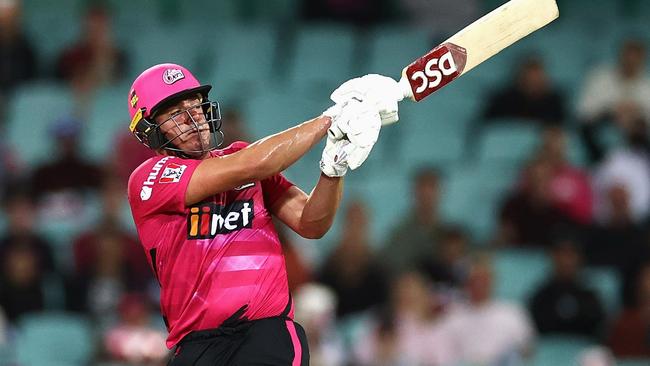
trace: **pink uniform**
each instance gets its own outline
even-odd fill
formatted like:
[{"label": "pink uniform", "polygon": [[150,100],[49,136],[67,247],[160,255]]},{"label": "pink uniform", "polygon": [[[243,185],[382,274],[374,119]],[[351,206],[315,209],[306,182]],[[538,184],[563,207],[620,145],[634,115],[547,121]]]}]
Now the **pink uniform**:
[{"label": "pink uniform", "polygon": [[[280,174],[259,182],[251,182],[229,191],[217,194],[189,207],[185,205],[185,192],[192,174],[201,161],[164,156],[157,156],[146,161],[131,174],[128,186],[128,197],[139,236],[153,270],[161,286],[161,308],[169,333],[166,345],[171,348],[190,332],[216,328],[243,306],[248,305],[243,316],[250,320],[278,316],[291,307],[284,259],[279,240],[268,209],[293,185]],[[211,152],[212,156],[228,155],[245,147],[247,143],[237,142],[226,148]],[[292,310],[287,316],[293,317]]]}]

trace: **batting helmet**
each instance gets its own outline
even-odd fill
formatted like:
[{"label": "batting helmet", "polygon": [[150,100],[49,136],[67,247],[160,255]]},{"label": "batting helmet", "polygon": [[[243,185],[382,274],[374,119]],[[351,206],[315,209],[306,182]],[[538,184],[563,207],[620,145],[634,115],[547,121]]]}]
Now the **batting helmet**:
[{"label": "batting helmet", "polygon": [[[176,64],[167,63],[153,66],[138,76],[131,87],[128,98],[128,104],[131,121],[129,129],[140,142],[152,149],[163,149],[171,151],[178,155],[187,156],[216,149],[224,139],[220,130],[221,124],[221,118],[218,103],[208,100],[208,93],[211,89],[211,85],[201,85],[197,79],[184,67]],[[188,110],[181,111],[160,124],[155,123],[155,114],[165,107],[193,95],[201,95],[201,107],[205,116],[205,122],[197,122],[190,116],[190,120],[194,126],[189,130],[172,137],[167,136],[159,127],[168,121],[176,122],[174,118],[179,114],[186,113],[190,114]],[[180,149],[174,145],[174,140],[183,134],[194,131],[199,132],[203,124],[207,124],[210,134],[210,143],[205,145],[201,139],[201,145],[199,150],[185,151]]]}]

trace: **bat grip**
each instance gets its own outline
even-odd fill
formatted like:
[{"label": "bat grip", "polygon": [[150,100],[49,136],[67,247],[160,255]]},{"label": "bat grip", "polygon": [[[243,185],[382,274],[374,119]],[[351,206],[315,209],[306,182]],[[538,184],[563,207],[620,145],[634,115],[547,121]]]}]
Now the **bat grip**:
[{"label": "bat grip", "polygon": [[403,94],[403,98],[408,98],[412,100],[415,100],[411,86],[405,74],[402,74],[402,75],[398,83],[400,90]]}]

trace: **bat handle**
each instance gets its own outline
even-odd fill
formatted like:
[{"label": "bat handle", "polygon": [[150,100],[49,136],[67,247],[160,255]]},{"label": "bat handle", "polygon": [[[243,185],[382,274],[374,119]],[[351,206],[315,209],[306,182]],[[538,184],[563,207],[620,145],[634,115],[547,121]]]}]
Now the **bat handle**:
[{"label": "bat handle", "polygon": [[414,101],[415,101],[412,89],[410,84],[405,74],[406,73],[403,73],[398,83],[400,90],[403,94],[404,99],[408,98]]}]

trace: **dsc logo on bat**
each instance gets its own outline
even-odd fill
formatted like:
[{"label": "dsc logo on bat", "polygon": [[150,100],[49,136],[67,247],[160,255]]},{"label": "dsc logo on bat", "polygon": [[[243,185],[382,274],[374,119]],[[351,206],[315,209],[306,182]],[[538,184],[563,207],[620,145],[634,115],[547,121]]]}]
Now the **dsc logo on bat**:
[{"label": "dsc logo on bat", "polygon": [[465,66],[466,60],[466,49],[450,43],[446,43],[439,46],[414,62],[404,70],[411,86],[415,100],[419,101],[425,97],[441,88],[461,74]]}]

